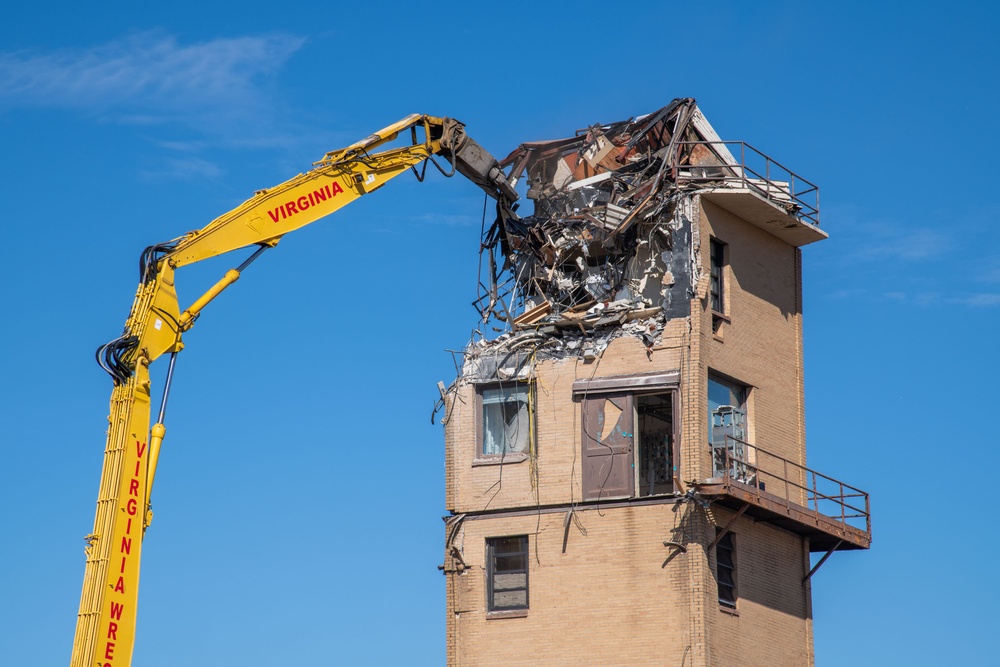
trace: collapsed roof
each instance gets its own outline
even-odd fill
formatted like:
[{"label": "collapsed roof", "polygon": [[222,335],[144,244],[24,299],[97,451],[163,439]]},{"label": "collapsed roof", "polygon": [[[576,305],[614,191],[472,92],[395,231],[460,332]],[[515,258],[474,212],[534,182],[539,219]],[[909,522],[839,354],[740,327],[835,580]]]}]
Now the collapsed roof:
[{"label": "collapsed roof", "polygon": [[595,355],[615,337],[632,334],[652,347],[668,319],[688,316],[700,272],[696,243],[692,238],[692,193],[722,186],[753,187],[769,202],[781,206],[787,214],[815,224],[817,209],[807,205],[783,182],[760,178],[742,160],[737,161],[690,98],[679,98],[654,113],[605,125],[594,125],[564,139],[523,143],[500,163],[515,184],[527,175],[527,197],[535,202],[533,214],[522,218],[501,203],[495,223],[483,233],[477,306],[485,328],[504,334],[493,341],[475,340],[466,352],[467,364],[488,349],[499,352],[530,338],[536,351]]}]

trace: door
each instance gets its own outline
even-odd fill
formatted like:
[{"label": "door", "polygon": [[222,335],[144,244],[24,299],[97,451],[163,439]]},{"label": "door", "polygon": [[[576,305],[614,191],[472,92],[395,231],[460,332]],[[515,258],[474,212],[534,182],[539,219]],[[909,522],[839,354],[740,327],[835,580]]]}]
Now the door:
[{"label": "door", "polygon": [[583,438],[583,495],[585,500],[592,500],[633,497],[634,493],[634,416],[632,394],[605,394],[583,399]]}]

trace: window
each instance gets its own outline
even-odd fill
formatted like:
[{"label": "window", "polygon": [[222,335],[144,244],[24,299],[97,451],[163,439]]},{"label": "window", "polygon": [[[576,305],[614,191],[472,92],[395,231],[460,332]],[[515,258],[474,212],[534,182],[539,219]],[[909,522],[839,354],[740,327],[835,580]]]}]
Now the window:
[{"label": "window", "polygon": [[723,322],[728,321],[726,314],[724,275],[724,269],[726,265],[727,245],[718,240],[713,238],[710,241],[710,292],[713,327],[713,332],[721,334],[721,326]]},{"label": "window", "polygon": [[615,376],[574,381],[573,395],[582,402],[582,472],[583,496],[585,500],[604,500],[669,494],[674,491],[674,479],[678,477],[679,405],[677,386],[680,378],[678,373],[658,373],[649,375]]},{"label": "window", "polygon": [[478,456],[485,458],[493,458],[502,459],[511,454],[525,454],[529,451],[531,436],[531,418],[529,406],[529,386],[523,383],[512,383],[481,389],[479,393],[481,404],[481,440]]},{"label": "window", "polygon": [[636,429],[636,444],[638,451],[637,481],[636,496],[650,496],[673,492],[673,479],[674,475],[673,456],[674,431],[673,393],[640,395],[634,397],[637,420]]},{"label": "window", "polygon": [[708,398],[709,442],[712,449],[714,462],[713,477],[723,477],[728,473],[730,477],[739,481],[745,481],[749,472],[747,454],[747,415],[745,404],[747,393],[746,387],[715,376],[708,376]]},{"label": "window", "polygon": [[744,429],[739,431],[741,435],[745,435],[745,403],[747,391],[745,386],[730,381],[711,374],[708,378],[708,404],[710,428],[710,440],[714,440],[712,428],[716,425],[731,425],[734,420],[730,419],[723,419],[720,415],[727,415],[736,412],[742,413],[743,417],[735,419]]},{"label": "window", "polygon": [[488,593],[487,612],[523,610],[528,609],[528,536],[521,536],[488,538],[486,543],[487,547],[487,589]]},{"label": "window", "polygon": [[723,274],[723,269],[725,265],[725,244],[714,238],[710,240],[710,284],[711,304],[712,310],[718,313],[724,313]]},{"label": "window", "polygon": [[716,573],[719,602],[721,606],[732,609],[736,608],[737,595],[736,582],[736,563],[735,542],[733,533],[727,531],[716,544]]}]

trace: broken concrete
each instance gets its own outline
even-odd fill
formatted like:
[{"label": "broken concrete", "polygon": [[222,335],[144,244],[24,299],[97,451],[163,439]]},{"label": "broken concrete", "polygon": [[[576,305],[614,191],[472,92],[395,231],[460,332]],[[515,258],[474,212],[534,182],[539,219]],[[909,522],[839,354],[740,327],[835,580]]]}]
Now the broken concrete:
[{"label": "broken concrete", "polygon": [[[736,142],[722,142],[691,98],[677,99],[652,114],[578,131],[573,138],[523,143],[500,163],[514,185],[527,178],[527,197],[534,201],[534,213],[522,218],[500,203],[495,223],[482,235],[480,291],[476,303],[484,330],[467,348],[465,373],[482,380],[504,370],[501,359],[528,345],[537,358],[575,356],[588,360],[597,357],[615,337],[633,336],[651,349],[657,343],[667,320],[689,317],[701,276],[700,244],[693,221],[698,214],[699,194],[739,191],[767,203],[789,227],[804,226],[807,233],[818,234],[818,206],[809,205],[789,182],[764,178],[743,160],[748,147],[740,142],[738,161],[728,147]],[[799,178],[798,185],[810,193],[815,187]],[[765,159],[770,177],[771,159],[750,149]]]}]

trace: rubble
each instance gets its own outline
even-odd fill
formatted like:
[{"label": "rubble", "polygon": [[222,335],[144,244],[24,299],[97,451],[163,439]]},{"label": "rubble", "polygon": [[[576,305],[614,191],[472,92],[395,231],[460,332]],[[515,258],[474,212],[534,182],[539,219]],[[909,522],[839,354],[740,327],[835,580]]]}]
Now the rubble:
[{"label": "rubble", "polygon": [[[618,122],[586,128],[570,138],[523,143],[500,163],[513,185],[527,178],[527,197],[535,202],[532,214],[522,218],[503,203],[498,203],[496,221],[483,233],[480,262],[481,272],[477,306],[485,332],[467,347],[463,377],[484,379],[525,365],[525,348],[536,358],[576,356],[593,360],[615,338],[632,335],[650,348],[657,343],[667,320],[688,317],[700,276],[699,239],[693,238],[694,194],[709,188],[748,184],[742,164],[735,159],[690,98],[679,98],[654,113]],[[796,198],[767,180],[765,197],[792,210]],[[490,332],[502,334],[489,341]],[[511,359],[520,360],[509,369]]]}]

